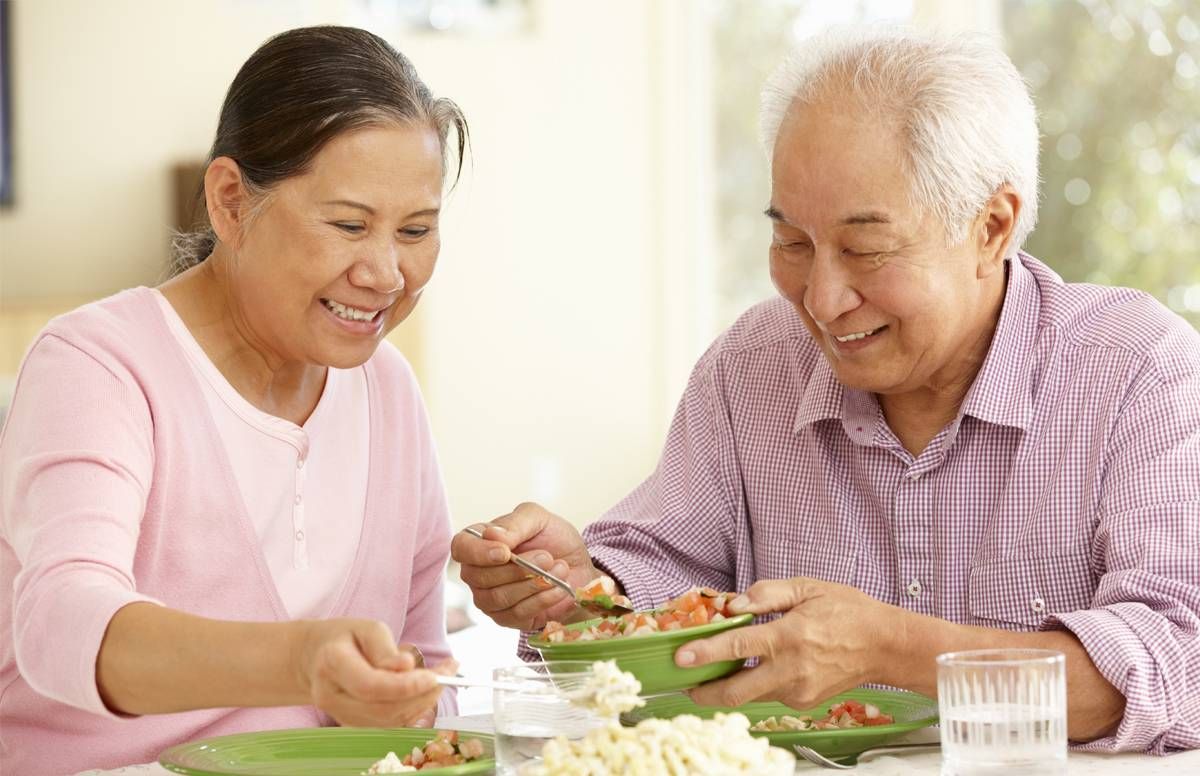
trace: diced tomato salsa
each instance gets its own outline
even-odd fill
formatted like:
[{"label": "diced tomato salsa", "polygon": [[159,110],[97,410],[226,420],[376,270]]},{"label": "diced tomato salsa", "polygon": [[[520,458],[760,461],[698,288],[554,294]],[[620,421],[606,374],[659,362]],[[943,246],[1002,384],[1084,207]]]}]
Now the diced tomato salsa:
[{"label": "diced tomato salsa", "polygon": [[633,608],[630,600],[625,596],[617,594],[615,582],[608,576],[602,575],[581,588],[576,588],[576,600],[581,604],[591,604],[606,609],[611,609],[615,605]]},{"label": "diced tomato salsa", "polygon": [[478,739],[459,740],[458,731],[436,731],[436,737],[420,748],[416,747],[402,761],[404,765],[414,767],[420,770],[431,769],[459,765],[482,756],[484,752],[483,743]]},{"label": "diced tomato salsa", "polygon": [[541,639],[553,643],[609,639],[643,635],[665,631],[677,630],[723,620],[735,615],[728,609],[728,604],[737,594],[697,587],[678,597],[669,601],[658,609],[604,618],[600,622],[585,629],[568,629],[560,622],[550,621],[541,632]]},{"label": "diced tomato salsa", "polygon": [[894,724],[894,719],[891,715],[883,713],[874,705],[849,699],[832,706],[824,718],[815,719],[808,715],[797,717],[785,715],[778,717],[772,716],[759,721],[751,727],[751,731],[762,732],[822,730],[851,728]]}]

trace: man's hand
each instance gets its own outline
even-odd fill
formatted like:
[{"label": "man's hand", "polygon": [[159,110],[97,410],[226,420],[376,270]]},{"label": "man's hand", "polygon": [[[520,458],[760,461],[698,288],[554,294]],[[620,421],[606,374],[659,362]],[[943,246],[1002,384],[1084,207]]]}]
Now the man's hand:
[{"label": "man's hand", "polygon": [[868,681],[880,681],[890,653],[888,639],[892,624],[903,611],[873,599],[855,588],[814,579],[799,577],[786,580],[769,580],[756,583],[729,605],[735,612],[759,614],[783,612],[783,617],[769,623],[739,628],[685,644],[676,653],[676,663],[682,666],[699,665],[723,660],[757,657],[760,664],[724,679],[707,683],[689,692],[694,700],[701,705],[737,706],[755,700],[777,700],[795,708],[808,708],[827,698]]},{"label": "man's hand", "polygon": [[472,589],[475,605],[502,626],[531,630],[542,628],[550,619],[567,620],[579,610],[571,596],[557,587],[547,588],[544,580],[509,562],[511,555],[515,553],[578,588],[601,574],[593,564],[583,539],[573,525],[536,504],[524,503],[508,514],[476,527],[484,532],[485,540],[460,532],[452,540],[451,556],[462,565],[461,578]]}]

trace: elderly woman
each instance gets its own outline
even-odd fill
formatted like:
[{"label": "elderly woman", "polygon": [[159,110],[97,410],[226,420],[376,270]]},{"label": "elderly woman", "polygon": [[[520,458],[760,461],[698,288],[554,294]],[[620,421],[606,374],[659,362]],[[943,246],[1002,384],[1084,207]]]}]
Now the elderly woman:
[{"label": "elderly woman", "polygon": [[527,629],[571,617],[573,602],[555,590],[543,590],[503,563],[514,551],[580,583],[604,571],[643,609],[696,585],[745,591],[733,608],[774,617],[769,622],[681,646],[674,659],[683,666],[736,657],[758,657],[759,666],[693,691],[697,702],[730,705],[767,697],[805,707],[861,683],[883,683],[934,695],[937,653],[998,645],[1051,648],[1067,654],[1070,737],[1092,748],[1167,751],[1200,745],[1200,336],[1149,296],[1126,289],[1066,284],[1045,264],[1019,250],[1036,222],[1038,140],[1034,108],[1019,75],[1003,53],[987,43],[878,31],[832,33],[804,43],[764,91],[762,123],[772,168],[770,272],[782,298],[753,307],[700,358],[683,397],[656,473],[581,536],[567,522],[532,504],[494,521],[485,541],[458,535],[452,549],[480,607],[500,623]]},{"label": "elderly woman", "polygon": [[23,365],[0,448],[0,590],[0,772],[56,773],[153,759],[165,747],[200,735],[338,723],[393,726],[431,723],[440,700],[434,672],[453,671],[443,627],[442,582],[450,535],[446,503],[419,389],[404,358],[382,338],[413,311],[437,261],[447,140],[454,131],[460,165],[467,126],[454,103],[433,97],[408,60],[371,33],[349,28],[321,27],[289,31],[268,41],[243,64],[226,97],[202,188],[211,227],[183,241],[185,270],[160,287],[131,289],[56,319],[38,336]]}]

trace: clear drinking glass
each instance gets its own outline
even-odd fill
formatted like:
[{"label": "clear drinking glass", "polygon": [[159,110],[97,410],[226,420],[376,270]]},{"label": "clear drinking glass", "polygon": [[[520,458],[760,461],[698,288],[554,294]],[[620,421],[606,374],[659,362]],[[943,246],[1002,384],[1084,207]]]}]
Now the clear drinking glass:
[{"label": "clear drinking glass", "polygon": [[994,649],[948,653],[938,656],[938,696],[944,776],[1066,776],[1067,757],[1065,657],[1061,652],[1035,649]]},{"label": "clear drinking glass", "polygon": [[495,669],[493,675],[497,684],[514,685],[514,689],[493,689],[493,709],[496,739],[497,776],[517,776],[524,764],[540,761],[543,743],[558,736],[573,740],[582,738],[590,729],[607,724],[610,720],[581,705],[572,702],[563,694],[580,690],[593,676],[592,663],[588,661],[548,661]]}]

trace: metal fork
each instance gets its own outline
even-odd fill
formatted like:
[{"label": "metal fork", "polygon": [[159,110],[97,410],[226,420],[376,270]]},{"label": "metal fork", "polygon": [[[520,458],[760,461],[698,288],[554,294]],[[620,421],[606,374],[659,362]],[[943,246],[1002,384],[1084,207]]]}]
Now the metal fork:
[{"label": "metal fork", "polygon": [[855,755],[851,755],[841,758],[839,762],[831,759],[809,747],[800,745],[792,745],[794,752],[803,759],[809,762],[825,768],[836,769],[852,769],[857,766],[859,758],[868,753],[876,753],[893,750],[900,750],[935,749],[940,748],[940,742],[929,742],[927,743],[919,743],[884,745],[869,748]]}]

